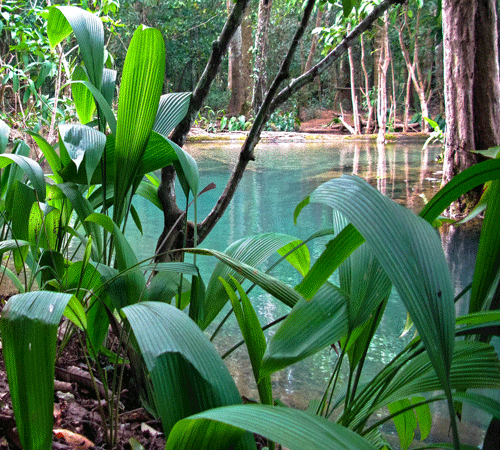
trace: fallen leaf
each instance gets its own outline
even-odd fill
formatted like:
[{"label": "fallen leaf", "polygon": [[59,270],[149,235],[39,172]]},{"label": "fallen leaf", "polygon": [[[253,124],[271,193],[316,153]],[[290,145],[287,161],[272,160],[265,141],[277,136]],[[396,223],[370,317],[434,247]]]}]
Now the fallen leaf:
[{"label": "fallen leaf", "polygon": [[76,433],[63,429],[54,429],[53,432],[56,438],[63,439],[71,448],[77,450],[87,450],[94,447],[94,443],[85,437]]}]

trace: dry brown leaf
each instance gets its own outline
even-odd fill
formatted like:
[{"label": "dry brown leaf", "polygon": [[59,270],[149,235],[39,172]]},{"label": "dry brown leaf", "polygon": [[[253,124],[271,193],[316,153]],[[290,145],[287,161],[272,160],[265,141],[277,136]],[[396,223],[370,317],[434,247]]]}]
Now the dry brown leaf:
[{"label": "dry brown leaf", "polygon": [[72,448],[76,450],[87,450],[94,447],[94,443],[85,437],[76,433],[63,429],[53,429],[54,436],[60,439],[64,439],[65,442]]}]

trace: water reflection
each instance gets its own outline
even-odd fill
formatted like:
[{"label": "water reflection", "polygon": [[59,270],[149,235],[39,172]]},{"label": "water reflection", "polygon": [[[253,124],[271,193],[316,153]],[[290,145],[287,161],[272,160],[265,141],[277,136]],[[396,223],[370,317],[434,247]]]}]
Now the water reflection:
[{"label": "water reflection", "polygon": [[[225,215],[203,243],[204,247],[223,250],[234,241],[248,235],[273,231],[292,234],[303,239],[321,228],[331,226],[331,211],[317,205],[308,205],[300,215],[297,226],[293,222],[294,207],[323,182],[343,174],[353,174],[359,176],[396,201],[418,212],[439,188],[441,166],[435,162],[441,149],[431,146],[422,151],[422,143],[414,144],[403,143],[378,146],[374,143],[347,142],[339,146],[327,146],[323,144],[302,144],[259,145],[255,151],[256,162],[251,162]],[[306,408],[310,400],[320,396],[330,376],[336,356],[329,348],[303,361],[273,375],[274,394],[286,403],[299,408]],[[205,216],[223,190],[238,156],[240,145],[191,145],[187,148],[199,164],[202,186],[214,181],[218,188],[203,195],[199,203],[199,217]],[[410,337],[400,338],[406,318],[406,311],[394,293],[373,342],[366,366],[369,377],[382,368],[406,343]],[[442,238],[457,292],[469,282],[477,245],[477,231],[445,229]],[[259,398],[246,352],[241,348],[226,359],[226,363],[235,379],[242,395],[251,398]],[[145,236],[134,235],[138,250],[144,258],[152,254],[162,222],[161,214],[145,202],[138,206],[140,217],[149,217]],[[252,300],[263,324],[274,320],[287,312],[288,308],[278,303],[266,293],[257,289],[252,292]],[[228,323],[214,342],[222,353],[242,338],[235,321]],[[281,266],[273,274],[291,285],[299,282],[298,275],[286,266]],[[209,258],[198,258],[200,270],[206,281],[216,262]],[[323,251],[325,241],[316,240],[309,246],[314,259]],[[181,198],[178,205],[185,204]]]}]

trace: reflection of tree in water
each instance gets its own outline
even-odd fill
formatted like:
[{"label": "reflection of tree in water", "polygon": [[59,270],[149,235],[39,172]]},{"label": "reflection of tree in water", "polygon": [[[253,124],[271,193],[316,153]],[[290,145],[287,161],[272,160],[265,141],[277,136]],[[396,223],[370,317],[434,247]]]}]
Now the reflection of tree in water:
[{"label": "reflection of tree in water", "polygon": [[386,152],[385,143],[377,143],[377,152],[378,156],[377,161],[377,188],[382,194],[386,195],[387,189],[387,167]]},{"label": "reflection of tree in water", "polygon": [[[481,221],[479,219],[459,226],[445,225],[440,229],[440,233],[443,247],[451,274],[454,285],[455,295],[461,292],[472,280],[475,264],[475,260],[479,243]],[[457,303],[456,308],[457,314],[462,314],[466,313],[468,308],[469,293],[463,299]]]}]

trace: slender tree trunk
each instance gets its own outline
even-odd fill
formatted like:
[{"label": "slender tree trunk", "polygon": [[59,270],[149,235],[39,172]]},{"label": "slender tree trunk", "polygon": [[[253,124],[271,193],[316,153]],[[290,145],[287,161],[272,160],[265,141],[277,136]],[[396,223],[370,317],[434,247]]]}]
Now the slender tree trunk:
[{"label": "slender tree trunk", "polygon": [[374,110],[370,95],[370,85],[368,72],[366,66],[366,60],[365,47],[363,35],[360,36],[361,50],[361,64],[364,76],[364,81],[365,87],[363,93],[364,94],[367,106],[367,121],[365,130],[365,134],[371,133],[372,127],[372,123]]},{"label": "slender tree trunk", "polygon": [[410,107],[411,85],[412,81],[411,76],[408,72],[407,77],[407,79],[405,85],[405,100],[404,105],[403,128],[403,132],[407,132],[409,128],[409,121]]},{"label": "slender tree trunk", "polygon": [[252,108],[255,114],[256,113],[263,101],[267,88],[267,80],[266,65],[268,49],[268,30],[270,21],[272,2],[272,0],[260,0],[259,3],[257,29],[255,37],[254,51],[255,56],[254,67],[254,85],[252,103]]},{"label": "slender tree trunk", "polygon": [[[307,59],[305,65],[303,72],[309,71],[313,67],[313,62],[317,47],[319,36],[318,34],[313,34],[311,38],[311,44]],[[321,23],[323,15],[322,9],[318,8],[315,27],[317,28],[321,27]]]},{"label": "slender tree trunk", "polygon": [[[496,0],[482,0],[472,2],[468,0],[443,0],[444,75],[445,83],[446,125],[446,140],[442,182],[447,183],[453,176],[481,160],[480,156],[471,152],[500,144],[500,131],[498,118],[500,111],[500,87],[498,63],[498,38]],[[453,214],[467,212],[476,204],[482,190],[476,189],[460,199],[450,212]]]},{"label": "slender tree trunk", "polygon": [[252,23],[249,10],[247,10],[243,18],[241,26],[242,45],[241,52],[242,52],[241,75],[243,90],[243,95],[242,93],[243,101],[241,107],[240,113],[248,117],[250,113],[253,89],[253,57],[251,52],[251,48],[253,44],[252,37]]},{"label": "slender tree trunk", "polygon": [[[311,38],[311,45],[308,54],[307,58],[304,64],[301,64],[302,68],[302,73],[309,71],[313,65],[314,57],[316,53],[319,36],[318,34],[313,34]],[[305,120],[306,118],[305,110],[306,112],[312,95],[311,89],[307,89],[302,91],[299,97],[298,104],[298,115],[301,120]],[[316,19],[315,27],[317,28],[321,27],[321,23],[323,14],[322,10],[318,8]],[[304,50],[303,41],[301,41],[301,62],[304,58]],[[318,90],[320,91],[321,87],[319,83]],[[319,77],[317,82],[320,82]]]},{"label": "slender tree trunk", "polygon": [[[420,9],[417,10],[416,19],[413,29],[414,31],[412,36],[408,22],[408,5],[406,5],[404,13],[404,24],[402,24],[397,28],[401,50],[410,76],[419,99],[422,115],[421,126],[424,133],[429,131],[428,123],[422,117],[429,117],[428,102],[426,91],[425,81],[422,76],[419,61],[419,49],[420,49],[418,36],[420,20]],[[410,37],[410,41],[414,41],[413,58],[410,58],[410,54],[408,49],[404,40],[404,29],[407,29]]]},{"label": "slender tree trunk", "polygon": [[[248,9],[240,26],[235,33],[228,48],[228,89],[231,94],[227,113],[231,116],[247,115],[249,111],[252,89],[252,79],[251,56],[249,51],[251,46],[251,26]],[[230,0],[228,1],[228,10],[231,6]]]},{"label": "slender tree trunk", "polygon": [[[348,55],[350,70],[350,83],[351,91],[352,109],[354,129],[356,134],[361,134],[361,127],[358,106],[357,92],[356,91],[357,88],[355,76],[354,59],[352,46],[350,46],[348,50]],[[347,28],[348,34],[351,30],[351,26],[349,23]]]},{"label": "slender tree trunk", "polygon": [[230,97],[227,114],[231,116],[236,116],[240,114],[241,106],[243,102],[243,89],[241,76],[242,72],[241,68],[242,60],[242,40],[241,25],[236,31],[229,46],[228,53],[228,89],[230,93]]},{"label": "slender tree trunk", "polygon": [[379,144],[385,142],[385,135],[387,123],[387,73],[390,62],[388,30],[388,15],[387,11],[384,15],[383,24],[380,30],[380,45],[378,63],[378,104],[377,108],[378,112],[378,119],[379,129],[377,141]]}]

